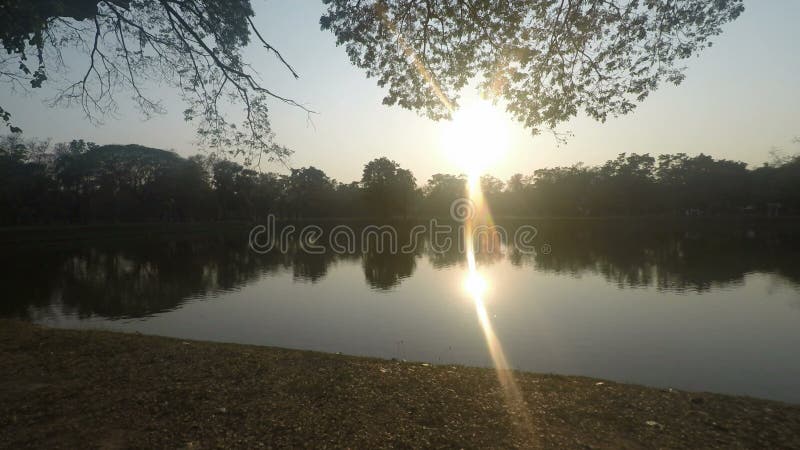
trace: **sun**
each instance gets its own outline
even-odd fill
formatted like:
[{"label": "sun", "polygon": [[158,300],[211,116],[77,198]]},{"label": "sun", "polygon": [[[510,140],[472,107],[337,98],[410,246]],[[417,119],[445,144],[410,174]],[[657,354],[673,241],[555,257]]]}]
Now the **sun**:
[{"label": "sun", "polygon": [[466,104],[454,113],[451,120],[443,123],[441,130],[442,147],[457,168],[468,175],[471,180],[476,180],[483,174],[506,152],[509,141],[508,121],[503,112],[488,100],[478,100],[471,103]]}]

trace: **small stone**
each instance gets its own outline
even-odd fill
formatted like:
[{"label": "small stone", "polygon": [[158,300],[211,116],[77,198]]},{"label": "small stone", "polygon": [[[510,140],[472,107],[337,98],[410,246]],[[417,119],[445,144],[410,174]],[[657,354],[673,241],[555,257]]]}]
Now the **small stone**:
[{"label": "small stone", "polygon": [[663,425],[657,422],[652,420],[649,420],[645,422],[646,425],[652,427],[657,427],[663,429]]}]

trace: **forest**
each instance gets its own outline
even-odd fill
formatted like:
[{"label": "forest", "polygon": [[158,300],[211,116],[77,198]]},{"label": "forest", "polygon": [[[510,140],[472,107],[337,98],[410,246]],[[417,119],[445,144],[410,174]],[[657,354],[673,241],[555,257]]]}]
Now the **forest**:
[{"label": "forest", "polygon": [[[0,138],[0,226],[170,221],[260,220],[270,214],[289,219],[330,218],[415,218],[448,216],[451,202],[465,196],[466,176],[457,174],[435,174],[422,184],[412,173],[385,157],[366,162],[361,180],[347,183],[335,180],[316,167],[292,168],[288,174],[264,173],[231,161],[211,156],[197,155],[185,158],[173,152],[135,145],[98,145],[80,140],[52,145],[49,141],[23,140],[17,133]],[[795,216],[800,214],[800,156],[780,157],[751,170],[744,162],[719,159],[703,154],[692,156],[682,153],[653,156],[649,154],[623,153],[599,166],[589,166],[579,163],[568,167],[538,168],[527,174],[514,174],[507,182],[486,174],[481,180],[482,191],[496,217],[523,217],[682,216]]]}]

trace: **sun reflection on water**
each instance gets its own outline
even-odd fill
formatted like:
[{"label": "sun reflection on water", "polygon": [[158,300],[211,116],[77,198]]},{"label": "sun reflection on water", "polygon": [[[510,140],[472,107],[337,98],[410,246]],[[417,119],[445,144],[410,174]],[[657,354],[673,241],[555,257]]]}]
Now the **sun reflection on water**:
[{"label": "sun reflection on water", "polygon": [[476,252],[473,231],[476,226],[483,224],[491,223],[491,215],[480,190],[479,175],[473,173],[468,184],[468,195],[475,208],[475,214],[468,218],[464,225],[464,238],[468,267],[468,271],[464,283],[464,287],[474,304],[478,320],[484,335],[489,352],[492,359],[508,410],[523,439],[529,444],[533,443],[536,438],[531,417],[527,405],[516,381],[500,341],[495,332],[486,307],[485,300],[489,285],[487,281],[479,271],[476,262]]},{"label": "sun reflection on water", "polygon": [[[500,341],[495,332],[485,304],[489,283],[479,272],[476,263],[476,245],[473,232],[477,226],[492,225],[493,219],[482,194],[480,178],[506,151],[509,143],[508,120],[491,101],[483,99],[455,110],[449,102],[442,102],[452,112],[452,119],[442,125],[442,146],[455,165],[467,173],[467,193],[475,212],[467,217],[463,228],[468,270],[463,286],[473,303],[501,388],[508,412],[524,446],[534,446],[538,439],[527,405],[516,381]],[[436,91],[437,84],[432,78],[426,77]]]}]

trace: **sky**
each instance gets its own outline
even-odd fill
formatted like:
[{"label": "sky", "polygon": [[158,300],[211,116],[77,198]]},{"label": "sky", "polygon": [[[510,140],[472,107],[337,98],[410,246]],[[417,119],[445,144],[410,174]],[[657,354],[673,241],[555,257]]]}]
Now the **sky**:
[{"label": "sky", "polygon": [[[745,0],[746,11],[714,40],[714,46],[686,62],[686,80],[679,86],[665,84],[629,114],[600,123],[580,115],[557,130],[572,133],[566,143],[559,144],[549,133],[533,136],[508,116],[508,150],[486,169],[489,173],[505,180],[515,173],[531,174],[535,169],[577,163],[600,164],[622,152],[710,154],[715,157],[744,161],[753,167],[770,160],[770,149],[779,148],[788,154],[800,152],[800,145],[791,142],[800,132],[800,0]],[[343,183],[360,179],[364,163],[384,155],[413,172],[421,185],[434,173],[459,173],[451,158],[442,149],[442,124],[397,107],[382,106],[384,91],[361,70],[351,65],[342,47],[336,47],[333,33],[320,31],[318,20],[325,8],[320,0],[254,0],[255,22],[268,42],[278,49],[301,76],[298,81],[261,47],[251,46],[245,53],[267,87],[318,112],[309,118],[303,111],[276,101],[271,106],[271,120],[278,142],[295,151],[287,162],[289,167],[316,166]],[[174,150],[185,157],[199,152],[193,125],[182,120],[183,103],[169,88],[153,85],[147,90],[162,99],[168,113],[144,121],[122,94],[117,116],[98,126],[88,124],[79,109],[50,108],[45,101],[52,91],[37,89],[27,95],[0,90],[0,104],[12,113],[15,123],[25,129],[25,137],[50,138],[55,142],[84,139],[103,144],[137,144]],[[262,163],[261,171],[287,172],[281,164]],[[78,71],[83,60],[71,62]]]}]

